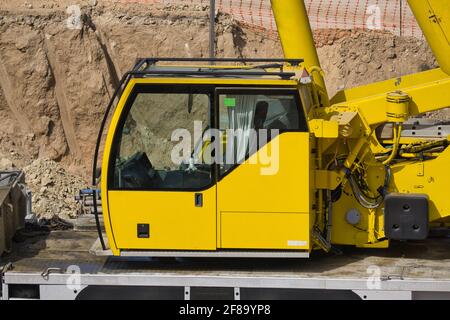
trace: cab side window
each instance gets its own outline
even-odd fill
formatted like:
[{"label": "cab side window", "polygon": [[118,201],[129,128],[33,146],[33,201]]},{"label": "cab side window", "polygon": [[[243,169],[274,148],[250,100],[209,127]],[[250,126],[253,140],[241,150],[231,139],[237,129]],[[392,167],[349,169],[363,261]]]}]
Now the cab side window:
[{"label": "cab side window", "polygon": [[[223,138],[222,155],[223,163],[220,167],[220,174],[224,175],[236,165],[241,163],[266,144],[278,134],[287,131],[300,131],[307,132],[308,130],[304,113],[298,97],[295,93],[289,94],[255,94],[228,93],[219,95],[219,128],[225,138]],[[229,153],[234,153],[231,157]]]}]

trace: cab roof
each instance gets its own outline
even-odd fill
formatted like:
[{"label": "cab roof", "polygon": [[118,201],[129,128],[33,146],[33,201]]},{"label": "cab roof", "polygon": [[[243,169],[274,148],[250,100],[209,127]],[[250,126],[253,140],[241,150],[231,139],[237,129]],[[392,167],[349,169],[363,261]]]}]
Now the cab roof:
[{"label": "cab roof", "polygon": [[[194,78],[251,79],[270,79],[291,80],[296,74],[295,72],[285,71],[285,67],[298,67],[303,61],[303,59],[252,59],[214,58],[148,58],[144,59],[139,59],[130,74],[136,77],[148,78],[149,77],[161,77]],[[160,62],[183,63],[187,62],[194,63],[198,63],[198,65],[161,65]],[[228,63],[235,63],[234,66]],[[229,65],[220,65],[224,63]]]}]

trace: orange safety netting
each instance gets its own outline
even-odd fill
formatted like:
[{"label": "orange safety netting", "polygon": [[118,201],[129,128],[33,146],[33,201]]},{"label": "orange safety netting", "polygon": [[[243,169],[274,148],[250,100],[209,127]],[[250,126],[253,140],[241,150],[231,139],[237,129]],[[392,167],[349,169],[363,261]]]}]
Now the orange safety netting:
[{"label": "orange safety netting", "polygon": [[[381,30],[389,31],[397,35],[404,36],[423,37],[422,33],[408,5],[406,0],[305,0],[306,5],[311,23],[313,29],[348,29]],[[249,26],[266,30],[272,34],[276,33],[276,26],[271,8],[270,0],[216,0],[216,9],[223,12],[230,14],[237,20]],[[112,0],[118,2],[150,3],[173,4],[186,4],[209,5],[210,0]]]}]

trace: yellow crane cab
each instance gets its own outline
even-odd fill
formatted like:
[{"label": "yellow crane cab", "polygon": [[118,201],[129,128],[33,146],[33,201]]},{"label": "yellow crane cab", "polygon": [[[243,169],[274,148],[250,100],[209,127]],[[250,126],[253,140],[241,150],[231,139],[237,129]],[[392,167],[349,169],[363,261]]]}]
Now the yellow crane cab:
[{"label": "yellow crane cab", "polygon": [[[307,257],[313,249],[332,250],[334,245],[349,245],[365,248],[387,248],[391,240],[425,240],[433,227],[448,227],[450,223],[450,205],[447,194],[450,171],[445,169],[450,162],[450,126],[445,123],[428,122],[416,116],[450,107],[450,73],[449,10],[443,1],[408,0],[409,4],[439,64],[439,68],[342,91],[329,98],[310,26],[304,1],[292,0],[271,0],[272,7],[285,59],[194,59],[188,58],[140,59],[132,71],[126,73],[107,109],[98,138],[94,159],[93,186],[97,187],[97,160],[102,146],[101,194],[105,228],[111,255],[123,256]],[[96,213],[100,242],[106,248],[98,217]]]},{"label": "yellow crane cab", "polygon": [[[155,255],[162,254],[179,256],[188,253],[195,255],[246,256],[266,257],[271,256],[306,257],[311,250],[310,231],[312,223],[311,170],[311,151],[312,147],[307,118],[307,113],[313,102],[309,82],[298,77],[302,59],[143,59],[124,78],[104,144],[101,183],[104,222],[110,249],[114,255]],[[160,65],[164,62],[190,62],[207,65],[192,66]],[[236,64],[225,66],[217,65],[224,62]]]}]

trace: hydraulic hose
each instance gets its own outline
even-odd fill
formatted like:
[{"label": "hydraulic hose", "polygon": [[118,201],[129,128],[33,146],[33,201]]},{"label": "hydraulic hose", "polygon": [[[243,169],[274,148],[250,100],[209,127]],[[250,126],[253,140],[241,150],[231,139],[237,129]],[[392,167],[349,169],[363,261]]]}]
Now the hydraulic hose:
[{"label": "hydraulic hose", "polygon": [[391,178],[391,170],[389,166],[386,166],[386,175],[382,192],[380,194],[377,198],[373,198],[369,199],[366,195],[364,195],[359,186],[353,174],[350,174],[348,178],[353,193],[355,197],[360,205],[367,209],[375,209],[379,207],[382,203],[385,197],[386,191],[389,186]]},{"label": "hydraulic hose", "polygon": [[349,179],[350,185],[353,192],[356,198],[360,205],[367,209],[373,209],[378,208],[381,204],[384,198],[380,197],[379,196],[379,200],[370,200],[365,197],[362,193],[360,189],[353,176],[350,176]]},{"label": "hydraulic hose", "polygon": [[396,124],[393,131],[394,131],[394,142],[392,151],[390,155],[383,163],[385,165],[389,165],[395,158],[397,156],[400,144],[401,135],[402,129],[402,124]]}]

